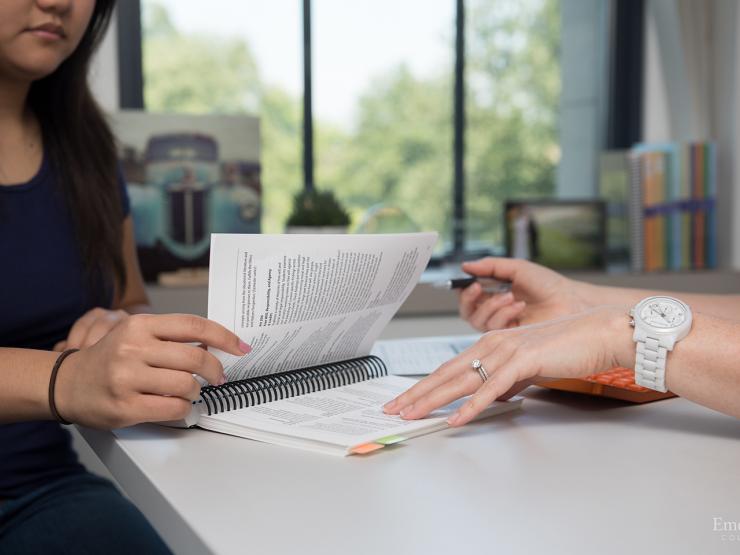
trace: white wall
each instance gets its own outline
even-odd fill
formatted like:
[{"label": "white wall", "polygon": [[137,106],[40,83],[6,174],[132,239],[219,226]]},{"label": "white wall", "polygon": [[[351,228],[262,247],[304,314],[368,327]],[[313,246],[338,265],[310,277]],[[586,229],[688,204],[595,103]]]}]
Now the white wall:
[{"label": "white wall", "polygon": [[718,216],[720,235],[720,252],[729,267],[740,269],[740,206],[740,142],[740,120],[738,112],[738,95],[740,91],[740,42],[737,37],[740,27],[740,9],[736,0],[714,0],[714,13],[712,14],[713,46],[711,70],[713,78],[707,82],[712,86],[709,92],[713,108],[709,115],[709,125],[712,135],[718,142],[718,175],[719,183],[722,187],[718,205]]},{"label": "white wall", "polygon": [[89,75],[89,80],[93,93],[103,109],[108,112],[118,111],[119,105],[119,91],[117,45],[117,11],[113,17],[107,34],[92,62]]},{"label": "white wall", "polygon": [[643,102],[643,140],[649,142],[661,142],[668,141],[671,135],[669,112],[667,102],[668,95],[665,75],[663,69],[663,61],[657,37],[656,20],[649,11],[645,23],[645,64]]}]

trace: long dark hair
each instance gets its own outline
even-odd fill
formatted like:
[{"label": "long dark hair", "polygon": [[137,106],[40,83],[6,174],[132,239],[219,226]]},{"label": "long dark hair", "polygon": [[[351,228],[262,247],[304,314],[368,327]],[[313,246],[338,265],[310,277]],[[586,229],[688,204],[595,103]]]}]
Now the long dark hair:
[{"label": "long dark hair", "polygon": [[91,57],[105,34],[116,0],[96,0],[94,10],[85,33],[75,51],[51,74],[33,83],[29,92],[28,103],[40,122],[45,150],[75,223],[82,260],[93,285],[100,285],[92,290],[95,300],[99,302],[112,277],[122,295],[125,288],[125,268],[122,251],[123,229],[123,210],[119,191],[116,149],[114,137],[102,111],[93,97],[88,84],[88,71]]}]

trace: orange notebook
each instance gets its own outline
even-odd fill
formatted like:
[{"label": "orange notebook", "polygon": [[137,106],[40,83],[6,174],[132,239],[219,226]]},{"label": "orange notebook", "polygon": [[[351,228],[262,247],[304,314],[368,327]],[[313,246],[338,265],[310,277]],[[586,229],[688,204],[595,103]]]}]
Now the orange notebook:
[{"label": "orange notebook", "polygon": [[560,379],[541,384],[541,386],[551,389],[613,398],[636,403],[649,402],[676,396],[672,392],[663,393],[640,386],[635,383],[634,370],[626,368],[616,368],[609,371],[577,379],[573,378]]}]

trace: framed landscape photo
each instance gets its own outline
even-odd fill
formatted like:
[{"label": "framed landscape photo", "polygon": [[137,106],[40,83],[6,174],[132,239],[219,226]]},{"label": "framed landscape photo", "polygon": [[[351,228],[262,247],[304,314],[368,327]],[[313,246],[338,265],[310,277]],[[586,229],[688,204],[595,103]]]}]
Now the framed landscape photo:
[{"label": "framed landscape photo", "polygon": [[504,230],[506,242],[506,254],[510,257],[527,259],[557,270],[605,270],[607,249],[606,236],[606,204],[601,200],[538,200],[540,199],[506,200],[504,214]]}]

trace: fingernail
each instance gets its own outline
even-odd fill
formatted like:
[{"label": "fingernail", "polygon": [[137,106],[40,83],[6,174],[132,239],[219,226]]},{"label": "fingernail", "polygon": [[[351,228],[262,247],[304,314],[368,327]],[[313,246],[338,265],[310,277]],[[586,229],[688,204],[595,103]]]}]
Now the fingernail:
[{"label": "fingernail", "polygon": [[391,410],[394,405],[396,404],[396,400],[394,399],[383,405],[383,410],[386,411]]},{"label": "fingernail", "polygon": [[414,406],[415,405],[411,404],[403,408],[400,412],[400,416],[404,418],[408,416],[412,411]]},{"label": "fingernail", "polygon": [[513,298],[513,293],[511,292],[506,292],[504,295],[504,300],[512,300]]},{"label": "fingernail", "polygon": [[248,354],[252,350],[250,345],[241,340],[239,342],[239,347],[241,351],[245,354]]},{"label": "fingernail", "polygon": [[219,378],[217,386],[218,385],[224,385],[227,381],[227,379],[225,375],[222,375],[220,379]]},{"label": "fingernail", "polygon": [[455,412],[452,416],[449,417],[447,421],[450,426],[454,426],[460,419],[460,414],[459,412]]}]

